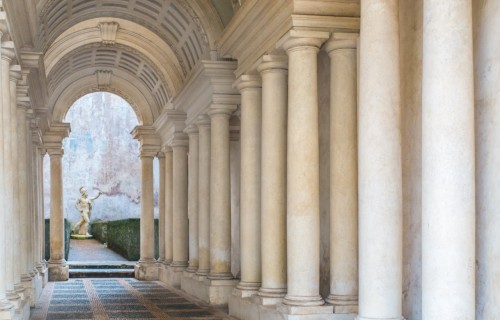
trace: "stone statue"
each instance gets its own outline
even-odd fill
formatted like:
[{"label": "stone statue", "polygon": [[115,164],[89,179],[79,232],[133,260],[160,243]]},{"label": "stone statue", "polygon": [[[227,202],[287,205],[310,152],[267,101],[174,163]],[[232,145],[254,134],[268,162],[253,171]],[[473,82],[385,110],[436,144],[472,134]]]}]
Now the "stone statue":
[{"label": "stone statue", "polygon": [[98,198],[101,194],[100,190],[95,197],[88,197],[88,191],[83,187],[80,188],[81,197],[77,201],[75,205],[76,209],[80,211],[81,217],[80,221],[76,224],[73,231],[80,235],[91,236],[88,232],[89,223],[91,216],[92,205],[92,201]]}]

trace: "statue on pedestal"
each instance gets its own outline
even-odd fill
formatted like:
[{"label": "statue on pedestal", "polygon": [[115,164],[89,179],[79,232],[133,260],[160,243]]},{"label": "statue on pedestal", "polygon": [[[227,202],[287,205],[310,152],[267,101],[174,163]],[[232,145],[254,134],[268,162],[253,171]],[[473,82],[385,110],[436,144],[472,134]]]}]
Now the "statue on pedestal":
[{"label": "statue on pedestal", "polygon": [[88,197],[88,191],[83,187],[80,188],[81,197],[77,201],[75,205],[76,209],[80,211],[81,217],[80,221],[74,227],[73,231],[79,235],[90,237],[92,236],[88,233],[89,223],[91,216],[92,205],[92,201],[98,198],[101,194],[100,190],[95,197]]}]

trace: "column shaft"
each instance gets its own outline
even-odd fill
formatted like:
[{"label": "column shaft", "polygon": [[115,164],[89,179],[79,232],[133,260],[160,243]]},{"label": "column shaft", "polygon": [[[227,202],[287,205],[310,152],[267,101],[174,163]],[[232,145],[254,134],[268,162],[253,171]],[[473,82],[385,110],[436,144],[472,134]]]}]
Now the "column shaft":
[{"label": "column shaft", "polygon": [[232,279],[231,266],[231,239],[230,184],[229,143],[229,120],[231,113],[236,109],[231,105],[214,105],[210,111],[211,123],[211,159],[210,188],[210,270],[209,279]]},{"label": "column shaft", "polygon": [[258,67],[262,78],[262,136],[261,207],[261,232],[262,254],[262,283],[259,294],[264,297],[281,298],[286,294],[287,281],[286,272],[286,184],[287,104],[288,100],[287,91],[287,76],[288,62],[286,57],[279,57],[265,56],[262,64]]},{"label": "column shaft", "polygon": [[199,245],[199,235],[198,237],[199,223],[198,204],[199,198],[198,194],[199,188],[199,141],[198,128],[195,126],[190,126],[186,131],[189,136],[189,155],[188,159],[189,163],[188,178],[189,179],[188,184],[189,194],[188,199],[189,235],[189,266],[187,271],[192,272],[197,272],[199,265],[199,253],[198,249]]},{"label": "column shaft", "polygon": [[211,152],[210,148],[211,140],[211,136],[210,119],[206,116],[202,116],[198,119],[197,123],[199,130],[199,172],[198,195],[199,199],[198,208],[199,219],[198,217],[199,239],[199,267],[197,273],[199,275],[207,275],[210,270],[210,162]]},{"label": "column shaft", "polygon": [[[18,189],[19,193],[20,227],[20,253],[21,251],[19,262],[21,275],[24,281],[28,281],[29,275],[28,265],[29,235],[29,216],[28,197],[27,199],[28,190],[27,145],[26,111],[25,106],[20,106],[17,111],[17,120],[18,124],[17,133],[18,137],[17,142],[19,181]],[[51,218],[53,213],[52,206],[52,187],[51,190]],[[62,215],[62,201],[59,213]],[[51,178],[52,176],[52,164],[51,166]],[[56,199],[54,205],[58,204]],[[61,232],[62,228],[58,228]],[[53,236],[56,237],[57,233]]]},{"label": "column shaft", "polygon": [[155,261],[154,252],[154,209],[153,186],[153,166],[154,154],[141,154],[142,175],[141,180],[141,210],[140,233],[140,258],[139,263],[152,263]]},{"label": "column shaft", "polygon": [[173,160],[172,149],[168,146],[165,151],[165,222],[165,263],[169,265],[172,261],[173,253],[173,197],[172,199],[173,191]]},{"label": "column shaft", "polygon": [[165,204],[166,206],[165,198],[166,195],[165,190],[165,182],[166,178],[165,169],[165,155],[162,151],[158,154],[159,164],[159,219],[158,223],[159,227],[159,257],[158,262],[163,263],[165,262],[165,229],[166,225],[165,220]]},{"label": "column shaft", "polygon": [[326,49],[329,53],[331,61],[330,109],[330,294],[327,301],[335,306],[335,313],[357,313],[358,277],[358,219],[357,146],[357,58],[356,41],[357,35],[353,35],[336,35],[327,45]]},{"label": "column shaft", "polygon": [[475,169],[473,55],[472,16],[471,1],[445,1],[427,1],[424,7],[423,50],[422,153],[422,317],[426,319],[475,319]]},{"label": "column shaft", "polygon": [[173,261],[171,265],[173,267],[183,269],[188,266],[188,251],[189,247],[188,230],[188,162],[187,155],[188,145],[187,141],[176,141],[172,144],[173,154]]},{"label": "column shaft", "polygon": [[244,75],[235,83],[241,94],[241,127],[240,131],[241,151],[241,164],[240,197],[240,237],[241,259],[241,280],[237,288],[247,291],[257,291],[261,284],[261,239],[260,235],[261,229],[261,134],[262,108],[262,93],[260,77]]},{"label": "column shaft", "polygon": [[398,0],[371,0],[361,2],[363,17],[361,24],[360,47],[360,79],[358,139],[359,147],[359,158],[358,162],[359,180],[359,319],[400,319],[402,312],[401,306],[402,300],[402,178],[401,153],[400,108],[399,45]]},{"label": "column shaft", "polygon": [[317,55],[320,46],[325,39],[317,38],[298,38],[289,39],[284,45],[289,57],[288,104],[287,189],[287,266],[288,292],[283,303],[288,305],[305,306],[315,306],[325,304],[319,292],[320,235],[319,204],[319,143],[318,120],[317,73]]}]

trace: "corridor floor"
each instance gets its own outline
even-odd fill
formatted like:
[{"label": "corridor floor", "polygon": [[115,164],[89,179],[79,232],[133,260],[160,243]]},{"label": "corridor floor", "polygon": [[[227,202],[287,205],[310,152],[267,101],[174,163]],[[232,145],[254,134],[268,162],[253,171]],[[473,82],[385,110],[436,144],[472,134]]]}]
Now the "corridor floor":
[{"label": "corridor floor", "polygon": [[133,279],[71,279],[66,282],[49,282],[44,291],[41,299],[36,308],[32,310],[32,320],[56,319],[94,319],[98,320],[113,319],[226,319],[234,319],[217,309],[206,305],[190,298],[178,290],[168,287],[159,281],[140,281]]},{"label": "corridor floor", "polygon": [[117,253],[109,249],[95,239],[83,240],[79,240],[71,239],[70,244],[69,258],[67,259],[70,261],[127,261],[126,259]]}]

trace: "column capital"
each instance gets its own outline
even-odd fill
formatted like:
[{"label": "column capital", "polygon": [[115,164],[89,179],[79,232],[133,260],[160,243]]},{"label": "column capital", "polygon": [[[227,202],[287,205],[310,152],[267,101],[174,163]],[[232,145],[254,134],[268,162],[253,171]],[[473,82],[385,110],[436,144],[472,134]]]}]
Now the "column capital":
[{"label": "column capital", "polygon": [[154,127],[150,126],[136,126],[131,133],[134,139],[138,140],[140,143],[140,153],[141,151],[140,157],[155,157],[160,150],[160,140],[156,132]]},{"label": "column capital", "polygon": [[2,60],[5,60],[9,62],[10,63],[16,57],[14,48],[14,42],[12,41],[5,41],[1,43],[1,56]]},{"label": "column capital", "polygon": [[278,42],[276,46],[283,49],[288,52],[307,48],[311,48],[318,51],[321,46],[330,36],[329,32],[320,31],[316,31],[298,30],[293,29],[283,36]]},{"label": "column capital", "polygon": [[62,156],[63,154],[62,142],[65,138],[69,136],[71,128],[69,123],[54,123],[50,125],[49,131],[43,135],[44,147],[46,149],[50,156],[55,156],[59,155]]},{"label": "column capital", "polygon": [[188,147],[189,145],[189,140],[188,135],[182,132],[183,133],[179,132],[178,133],[174,133],[174,134],[169,144],[172,148],[173,149],[177,147]]},{"label": "column capital", "polygon": [[219,104],[212,104],[208,113],[210,117],[210,118],[223,116],[229,118],[232,114],[233,112],[237,110],[237,105]]},{"label": "column capital", "polygon": [[198,117],[196,121],[196,125],[197,125],[199,129],[205,127],[210,127],[211,123],[210,117],[206,114],[205,114],[198,116]]},{"label": "column capital", "polygon": [[197,136],[199,133],[198,126],[196,124],[192,124],[188,126],[184,131],[189,136]]},{"label": "column capital", "polygon": [[164,159],[166,155],[165,154],[163,151],[159,151],[157,154],[157,158],[161,160],[162,159]]},{"label": "column capital", "polygon": [[348,49],[357,50],[357,41],[359,37],[359,33],[333,33],[329,40],[325,45],[325,51],[330,54],[336,50],[343,49]]},{"label": "column capital", "polygon": [[165,145],[163,145],[161,149],[161,151],[164,155],[166,158],[167,154],[174,152],[173,151],[172,149],[171,146]]},{"label": "column capital", "polygon": [[235,87],[241,92],[248,89],[261,89],[262,87],[262,83],[261,79],[259,75],[249,74],[243,74],[233,83],[233,87]]},{"label": "column capital", "polygon": [[22,77],[21,66],[16,64],[17,65],[12,65],[10,68],[10,81],[18,83],[17,82],[22,79]]},{"label": "column capital", "polygon": [[262,74],[269,72],[279,72],[288,73],[288,57],[285,55],[264,55],[261,59],[260,63],[257,68],[258,72]]}]

